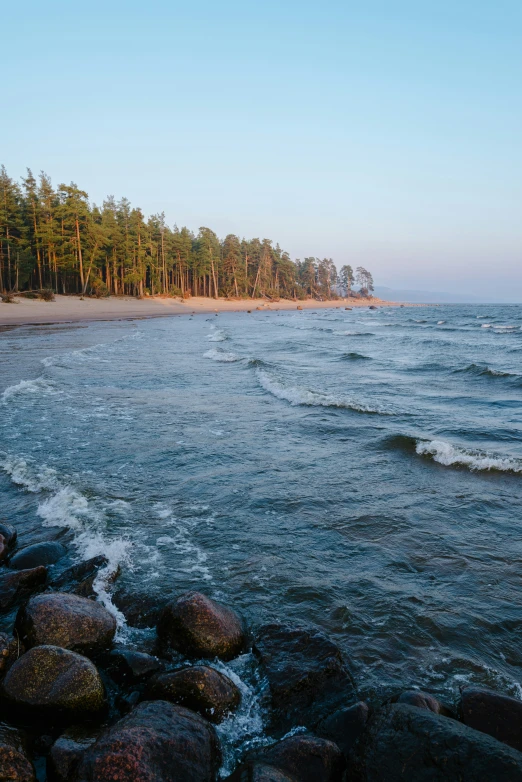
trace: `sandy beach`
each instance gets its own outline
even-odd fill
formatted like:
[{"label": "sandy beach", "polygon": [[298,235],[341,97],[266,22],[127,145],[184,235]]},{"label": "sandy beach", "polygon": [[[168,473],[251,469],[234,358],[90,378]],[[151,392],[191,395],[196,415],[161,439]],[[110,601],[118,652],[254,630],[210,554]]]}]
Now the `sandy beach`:
[{"label": "sandy beach", "polygon": [[168,297],[159,297],[140,299],[130,297],[90,298],[80,299],[80,297],[57,295],[54,302],[17,297],[13,303],[0,303],[0,326],[88,321],[162,317],[196,313],[272,310],[284,310],[356,307],[367,308],[372,305],[378,307],[401,306],[397,303],[385,301],[376,298],[363,300],[353,299],[343,299],[335,301],[326,301],[306,300],[297,302],[293,300],[281,300],[277,302],[268,302],[264,299],[234,301],[230,300],[194,297],[184,301]]}]

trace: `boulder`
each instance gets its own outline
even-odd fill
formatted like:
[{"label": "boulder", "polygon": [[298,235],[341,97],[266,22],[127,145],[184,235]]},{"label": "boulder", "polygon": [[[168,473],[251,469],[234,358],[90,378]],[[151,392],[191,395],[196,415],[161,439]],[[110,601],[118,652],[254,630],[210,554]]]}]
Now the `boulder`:
[{"label": "boulder", "polygon": [[3,683],[3,696],[13,708],[21,713],[38,714],[52,718],[89,717],[103,709],[104,705],[104,688],[97,669],[90,660],[74,652],[56,646],[47,645],[34,647],[20,657],[12,666],[5,676]]},{"label": "boulder", "polygon": [[159,671],[163,669],[164,665],[157,657],[141,652],[124,648],[118,648],[112,650],[107,656],[103,658],[103,665],[107,670],[113,680],[119,684],[124,685],[131,685],[140,683],[146,680]]},{"label": "boulder", "polygon": [[148,628],[156,626],[163,610],[158,605],[157,596],[150,593],[137,593],[120,588],[112,595],[112,600],[114,604],[124,615],[129,626],[141,628]]},{"label": "boulder", "polygon": [[17,571],[3,570],[0,576],[0,610],[6,611],[10,609],[20,600],[25,599],[32,593],[45,584],[47,577],[47,569],[44,565],[32,569]]},{"label": "boulder", "polygon": [[223,782],[299,782],[296,778],[290,776],[281,770],[269,765],[261,764],[255,764],[253,765],[242,765],[231,775],[226,778]]},{"label": "boulder", "polygon": [[487,734],[522,752],[522,702],[514,698],[507,696],[480,687],[466,687],[461,691],[460,713],[462,721],[470,727]]},{"label": "boulder", "polygon": [[422,708],[447,717],[454,717],[456,716],[452,710],[443,704],[430,694],[415,690],[403,691],[397,698],[392,699],[392,702],[401,703]]},{"label": "boulder", "polygon": [[67,569],[51,582],[50,587],[55,590],[77,594],[84,597],[94,597],[95,593],[93,583],[100,569],[108,564],[107,558],[101,555],[99,555],[82,562]]},{"label": "boulder", "polygon": [[69,728],[55,741],[50,750],[47,760],[47,777],[50,782],[69,782],[73,779],[73,775],[84,753],[98,738],[99,731],[94,732],[81,726],[74,726]]},{"label": "boulder", "polygon": [[0,535],[4,538],[7,545],[8,549],[12,549],[15,545],[17,540],[17,532],[15,528],[11,525],[4,522],[0,522]]},{"label": "boulder", "polygon": [[99,603],[89,599],[67,593],[46,593],[34,597],[20,610],[16,620],[16,628],[20,637],[27,647],[42,645],[53,645],[84,653],[103,650],[110,646],[116,631],[116,619]]},{"label": "boulder", "polygon": [[34,768],[26,753],[24,743],[25,745],[23,734],[19,731],[9,726],[4,723],[0,723],[0,779],[3,782],[35,782],[36,778]]},{"label": "boulder", "polygon": [[224,660],[229,660],[241,653],[245,644],[245,636],[242,621],[234,611],[197,592],[188,592],[165,607],[160,617],[157,628],[160,639],[187,657],[198,658],[212,658],[217,657]]},{"label": "boulder", "polygon": [[12,556],[9,563],[10,567],[16,570],[21,570],[38,567],[44,565],[50,565],[59,561],[66,553],[66,548],[54,540],[50,542],[44,542],[35,544],[25,547]]},{"label": "boulder", "polygon": [[76,775],[76,782],[106,782],[110,780],[126,780],[140,782],[214,782],[220,762],[220,755],[217,737],[213,727],[196,713],[164,701],[142,703],[111,727],[84,753]]},{"label": "boulder", "polygon": [[269,682],[272,710],[272,727],[276,732],[284,733],[296,726],[304,726],[312,730],[320,719],[337,710],[352,704],[357,700],[355,686],[338,646],[317,629],[276,624],[271,624],[261,628],[254,643],[253,651],[260,661]]},{"label": "boulder", "polygon": [[236,772],[238,781],[245,773],[245,769],[252,768],[251,775],[255,780],[254,769],[265,766],[277,769],[299,782],[341,782],[345,766],[345,762],[340,750],[333,742],[310,735],[295,735],[278,742],[270,746],[252,750],[247,753],[241,766]]},{"label": "boulder", "polygon": [[344,755],[348,756],[357,740],[364,730],[369,716],[369,709],[367,704],[361,701],[348,708],[338,710],[321,721],[318,725],[316,729],[318,736],[334,741],[341,750]]},{"label": "boulder", "polygon": [[490,737],[456,721],[417,707],[398,703],[386,706],[371,717],[366,730],[357,743],[352,754],[348,770],[349,782],[404,782],[412,780],[416,782],[493,782],[520,782],[522,778],[522,754]]},{"label": "boulder", "polygon": [[156,699],[166,700],[184,706],[197,712],[213,723],[219,723],[231,712],[237,708],[241,700],[241,694],[236,685],[226,676],[210,666],[199,665],[163,674],[155,677],[149,682],[144,696],[149,700]]}]

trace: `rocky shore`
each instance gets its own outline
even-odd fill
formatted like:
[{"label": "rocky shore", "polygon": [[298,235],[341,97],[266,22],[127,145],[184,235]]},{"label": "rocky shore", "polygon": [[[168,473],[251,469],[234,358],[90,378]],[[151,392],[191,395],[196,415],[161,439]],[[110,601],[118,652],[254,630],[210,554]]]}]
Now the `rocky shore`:
[{"label": "rocky shore", "polygon": [[[247,750],[232,773],[224,778],[230,782],[392,782],[399,780],[474,782],[522,780],[522,701],[479,687],[463,688],[456,703],[442,703],[431,694],[405,688],[387,703],[366,703],[358,698],[357,685],[338,646],[316,628],[275,623],[251,628],[246,618],[199,592],[189,592],[160,607],[148,607],[148,619],[157,627],[153,649],[140,650],[115,641],[116,619],[97,599],[92,584],[106,562],[102,556],[59,570],[67,550],[58,542],[38,543],[18,550],[16,530],[6,523],[0,524],[0,609],[13,631],[0,634],[0,779],[15,782],[103,782],[110,780],[141,782],[212,782],[220,778],[221,750],[217,726],[240,706],[242,693],[218,665],[252,650],[267,687],[266,741]],[[141,612],[136,607],[126,618],[131,624]]]}]

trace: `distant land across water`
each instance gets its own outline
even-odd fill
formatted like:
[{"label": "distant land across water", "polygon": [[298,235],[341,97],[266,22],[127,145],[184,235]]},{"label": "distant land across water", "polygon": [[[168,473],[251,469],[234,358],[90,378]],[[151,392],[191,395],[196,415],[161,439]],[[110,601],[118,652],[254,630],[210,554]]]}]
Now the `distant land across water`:
[{"label": "distant land across water", "polygon": [[497,296],[488,297],[469,294],[465,292],[452,293],[437,291],[398,289],[377,285],[375,288],[375,295],[380,298],[389,301],[396,301],[416,303],[456,303],[519,303],[522,299],[522,297],[516,297],[508,296],[501,298]]}]

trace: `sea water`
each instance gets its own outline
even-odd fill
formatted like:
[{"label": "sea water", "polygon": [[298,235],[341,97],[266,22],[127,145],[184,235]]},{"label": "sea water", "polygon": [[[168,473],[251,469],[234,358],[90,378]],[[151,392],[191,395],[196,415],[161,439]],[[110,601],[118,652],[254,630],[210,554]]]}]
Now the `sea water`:
[{"label": "sea water", "polygon": [[[243,612],[252,627],[274,619],[318,625],[341,646],[350,662],[362,697],[381,699],[403,688],[421,687],[450,700],[464,683],[481,683],[519,697],[522,650],[522,306],[463,306],[237,313],[102,323],[21,327],[0,331],[0,514],[17,527],[21,544],[59,536],[77,561],[103,552],[110,562],[95,582],[99,598],[118,618],[120,640],[140,646],[140,632],[128,627],[113,598],[116,589],[162,604],[189,589],[199,589]],[[244,692],[241,712],[220,728],[225,748],[225,771],[243,746],[265,741],[261,697],[265,683],[250,654],[226,666]]]}]

